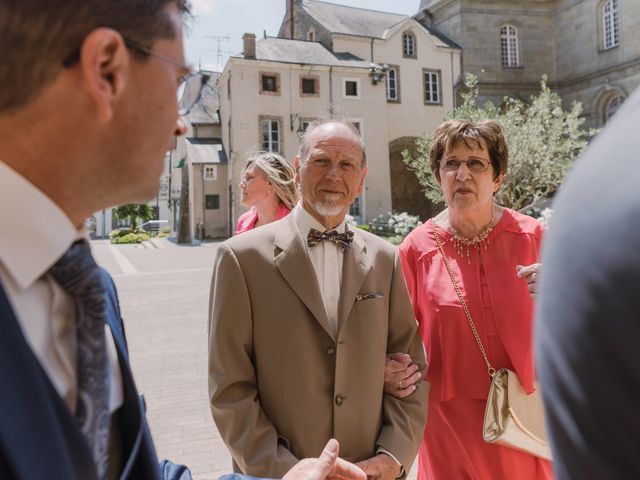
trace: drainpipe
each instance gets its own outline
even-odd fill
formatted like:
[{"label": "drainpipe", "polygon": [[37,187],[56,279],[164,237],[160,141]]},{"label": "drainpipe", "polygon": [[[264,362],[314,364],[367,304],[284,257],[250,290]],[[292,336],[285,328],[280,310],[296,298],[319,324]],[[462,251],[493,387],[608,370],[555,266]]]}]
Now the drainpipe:
[{"label": "drainpipe", "polygon": [[330,66],[329,73],[329,93],[330,99],[329,112],[330,116],[333,116],[334,111],[333,106],[333,66]]}]

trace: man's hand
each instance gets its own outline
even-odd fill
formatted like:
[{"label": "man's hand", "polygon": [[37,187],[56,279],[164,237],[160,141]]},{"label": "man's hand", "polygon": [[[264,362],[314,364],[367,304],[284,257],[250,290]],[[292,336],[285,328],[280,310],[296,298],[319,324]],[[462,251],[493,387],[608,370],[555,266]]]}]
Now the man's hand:
[{"label": "man's hand", "polygon": [[528,290],[533,298],[536,298],[537,289],[537,285],[541,271],[542,267],[542,263],[535,263],[527,266],[517,265],[516,270],[517,276],[526,280],[528,286]]},{"label": "man's hand", "polygon": [[402,353],[392,353],[386,355],[385,369],[384,374],[384,393],[388,394],[401,399],[406,397],[412,394],[416,388],[414,384],[420,380],[421,375],[418,371],[418,365],[411,363],[411,358],[408,354]]},{"label": "man's hand", "polygon": [[283,480],[366,480],[366,474],[357,466],[338,457],[339,447],[337,440],[331,439],[326,445],[322,453],[319,458],[310,458],[301,460],[284,475]]},{"label": "man's hand", "polygon": [[376,480],[394,480],[401,474],[401,466],[392,458],[388,454],[381,453],[371,458],[357,463],[356,465],[364,471],[369,479]]}]

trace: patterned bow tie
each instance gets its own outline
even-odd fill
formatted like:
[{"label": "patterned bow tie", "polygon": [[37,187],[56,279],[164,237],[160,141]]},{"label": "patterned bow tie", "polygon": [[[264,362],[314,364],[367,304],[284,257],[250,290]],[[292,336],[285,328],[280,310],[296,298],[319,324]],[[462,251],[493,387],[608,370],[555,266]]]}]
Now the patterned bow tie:
[{"label": "patterned bow tie", "polygon": [[312,228],[309,232],[307,239],[308,246],[313,247],[317,245],[322,241],[328,241],[334,243],[344,252],[348,250],[353,240],[354,235],[352,231],[346,230],[344,234],[340,234],[335,230],[321,232]]}]

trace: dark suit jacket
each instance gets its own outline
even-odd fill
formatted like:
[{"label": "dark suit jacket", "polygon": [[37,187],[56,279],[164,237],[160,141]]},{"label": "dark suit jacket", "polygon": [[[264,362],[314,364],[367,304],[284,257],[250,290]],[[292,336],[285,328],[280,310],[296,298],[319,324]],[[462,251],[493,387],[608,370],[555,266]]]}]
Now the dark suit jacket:
[{"label": "dark suit jacket", "polygon": [[593,140],[584,156],[578,161],[556,198],[548,236],[543,247],[543,271],[540,297],[537,308],[537,346],[538,372],[544,397],[556,473],[558,480],[640,479],[639,441],[640,437],[640,364],[638,358],[640,346],[640,168],[637,151],[638,126],[640,122],[640,90],[636,90],[602,132]]},{"label": "dark suit jacket", "polygon": [[[56,391],[28,345],[4,290],[0,284],[0,479],[92,480],[97,478],[95,469],[88,447],[74,418]],[[109,303],[117,310],[110,316],[119,320],[110,325],[118,353],[123,382],[124,400],[121,410],[121,441],[123,453],[123,470],[120,479],[161,479],[161,474],[144,414],[143,403],[137,392],[129,366],[127,348],[123,325],[120,315],[115,287],[109,276],[110,286],[109,294],[114,301]]]}]

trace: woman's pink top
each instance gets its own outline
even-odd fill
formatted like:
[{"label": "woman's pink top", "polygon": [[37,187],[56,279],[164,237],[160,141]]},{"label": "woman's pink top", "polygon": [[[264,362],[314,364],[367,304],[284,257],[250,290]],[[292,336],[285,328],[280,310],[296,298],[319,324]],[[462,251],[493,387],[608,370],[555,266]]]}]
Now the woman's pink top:
[{"label": "woman's pink top", "polygon": [[[506,447],[485,443],[482,437],[483,420],[490,379],[485,364],[459,301],[435,240],[432,220],[412,232],[399,248],[404,273],[428,359],[427,379],[431,384],[427,424],[418,456],[417,480],[488,479],[548,480],[554,478],[550,462]],[[465,247],[461,256],[456,252],[451,233],[436,226],[448,260],[468,305],[478,333],[494,368],[515,369],[527,392],[533,389],[534,373],[532,338],[533,303],[525,280],[516,276],[516,265],[527,265],[538,262],[542,230],[541,225],[534,219],[507,209],[489,237],[486,249],[469,248],[471,263],[467,260]]]},{"label": "woman's pink top", "polygon": [[[254,228],[258,220],[258,216],[257,212],[252,209],[241,215],[238,220],[235,231],[235,235],[245,232]],[[287,207],[281,202],[280,202],[277,209],[274,221],[279,220],[283,218],[289,214],[291,210]]]},{"label": "woman's pink top", "polygon": [[[543,227],[533,218],[505,209],[502,217],[489,236],[487,249],[470,248],[470,264],[463,249],[463,256],[456,253],[451,233],[443,228],[436,227],[449,261],[466,301],[489,358],[495,368],[507,367],[515,370],[527,392],[533,391],[534,373],[532,334],[533,304],[525,279],[516,277],[516,265],[528,265],[538,262]],[[458,299],[433,235],[432,220],[412,231],[399,248],[404,274],[427,353],[429,367],[426,379],[431,383],[430,401],[445,401],[456,398],[473,399],[486,399],[490,383],[485,364]]]}]

